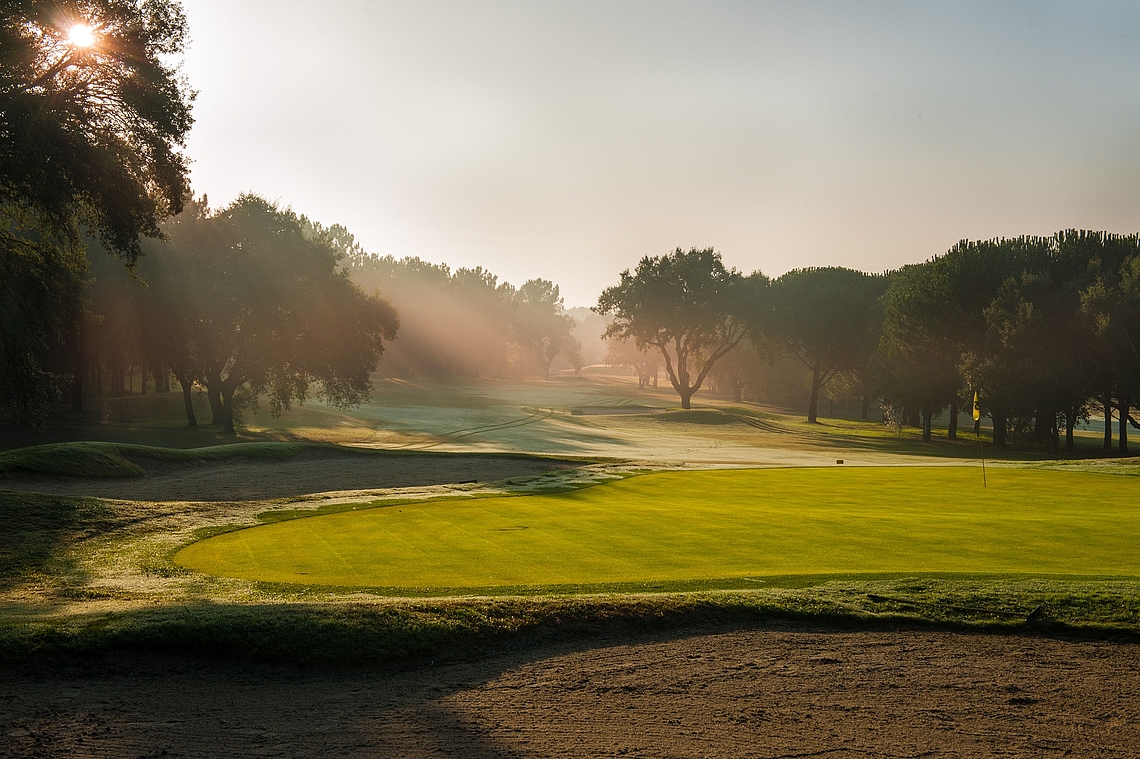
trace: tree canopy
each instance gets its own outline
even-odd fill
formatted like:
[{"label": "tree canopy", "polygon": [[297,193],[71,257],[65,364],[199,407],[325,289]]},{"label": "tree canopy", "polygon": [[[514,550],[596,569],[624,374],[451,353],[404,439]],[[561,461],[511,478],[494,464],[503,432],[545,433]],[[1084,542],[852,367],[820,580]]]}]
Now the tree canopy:
[{"label": "tree canopy", "polygon": [[799,358],[812,374],[811,393],[807,416],[809,423],[817,421],[819,391],[839,372],[864,369],[877,347],[881,317],[879,299],[886,288],[887,278],[839,267],[794,269],[771,283],[770,307],[762,318],[771,334]]},{"label": "tree canopy", "polygon": [[513,341],[534,360],[544,377],[549,375],[550,366],[556,356],[565,353],[572,362],[580,355],[580,342],[571,334],[576,321],[565,312],[563,301],[559,293],[559,287],[549,280],[534,279],[526,282],[514,294],[513,302],[514,310],[511,321],[511,336]]},{"label": "tree canopy", "polygon": [[177,217],[167,228],[169,242],[150,245],[138,273],[150,285],[143,297],[153,314],[164,313],[168,317],[147,322],[185,388],[195,379],[206,387],[217,422],[229,433],[234,431],[235,402],[251,402],[264,391],[274,414],[309,396],[312,382],[318,399],[341,409],[366,401],[385,340],[393,340],[399,321],[389,302],[365,294],[349,279],[335,234],[257,196],[245,195],[215,214],[200,205]]},{"label": "tree canopy", "polygon": [[[185,44],[187,29],[180,5],[172,0],[85,0],[69,4],[31,0],[11,0],[0,17],[0,257],[5,306],[0,312],[0,395],[20,422],[41,422],[63,376],[44,368],[45,353],[75,329],[80,317],[85,233],[95,236],[106,250],[133,264],[141,252],[139,236],[160,236],[160,220],[180,210],[187,192],[187,161],[180,149],[191,124],[192,93],[178,73],[174,59]],[[80,24],[92,31],[91,40],[72,39],[69,32]]]},{"label": "tree canopy", "polygon": [[596,312],[615,316],[605,336],[632,341],[638,348],[655,347],[661,354],[667,374],[685,409],[691,408],[691,398],[700,389],[716,362],[731,351],[750,333],[751,316],[758,307],[769,280],[758,272],[749,276],[725,267],[720,255],[713,248],[685,250],[678,248],[671,253],[657,257],[643,257],[634,272],[621,272],[619,284],[606,289],[599,298]]}]

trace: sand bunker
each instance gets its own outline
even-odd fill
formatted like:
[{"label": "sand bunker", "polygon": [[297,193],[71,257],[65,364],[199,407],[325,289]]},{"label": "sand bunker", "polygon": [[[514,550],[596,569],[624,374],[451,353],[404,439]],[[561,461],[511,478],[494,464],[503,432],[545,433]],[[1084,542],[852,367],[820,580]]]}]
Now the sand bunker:
[{"label": "sand bunker", "polygon": [[944,757],[1135,756],[1140,750],[1140,677],[1134,644],[923,631],[849,632],[802,628],[749,630],[707,630],[508,650],[472,661],[441,661],[400,668],[288,667],[152,658],[109,661],[80,667],[46,663],[0,674],[0,754],[11,757],[55,756],[528,757],[634,756],[657,757],[766,757],[915,756]]}]

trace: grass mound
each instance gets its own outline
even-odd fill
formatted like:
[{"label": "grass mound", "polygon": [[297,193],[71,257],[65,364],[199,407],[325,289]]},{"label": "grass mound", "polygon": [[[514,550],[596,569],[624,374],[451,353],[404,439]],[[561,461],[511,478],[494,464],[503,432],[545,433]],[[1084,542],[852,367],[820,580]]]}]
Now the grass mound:
[{"label": "grass mound", "polygon": [[263,442],[240,443],[191,449],[175,449],[133,444],[106,442],[68,442],[41,445],[0,452],[0,472],[13,471],[96,478],[142,477],[145,469],[135,461],[144,460],[171,462],[210,462],[242,457],[263,458],[280,460],[295,456],[303,450],[304,444],[297,443]]},{"label": "grass mound", "polygon": [[51,569],[67,571],[65,565],[70,562],[69,548],[75,541],[86,535],[95,534],[115,525],[118,521],[111,509],[98,499],[82,498],[66,498],[30,493],[9,492],[0,497],[0,589],[36,573]]},{"label": "grass mound", "polygon": [[[802,588],[707,593],[403,600],[386,602],[233,604],[202,602],[113,613],[93,613],[64,617],[50,616],[16,625],[0,625],[0,662],[47,655],[79,655],[83,658],[116,650],[301,663],[332,662],[354,664],[453,654],[510,639],[571,639],[602,634],[668,630],[696,625],[757,626],[777,621],[853,629],[930,628],[1112,637],[1117,640],[1137,640],[1140,588],[1135,582],[1095,582],[1044,580],[985,581],[927,577],[863,581],[829,581]],[[883,603],[880,594],[911,601]]]},{"label": "grass mound", "polygon": [[178,564],[203,573],[266,582],[374,587],[392,595],[530,592],[540,589],[568,592],[670,590],[746,587],[749,582],[786,575],[854,575],[882,573],[939,573],[1140,577],[1140,555],[1134,550],[1140,535],[1140,480],[1090,472],[1011,469],[992,470],[988,488],[983,489],[979,469],[966,467],[900,468],[731,470],[657,473],[567,493],[408,503],[293,520],[222,534],[188,546],[175,556]]}]

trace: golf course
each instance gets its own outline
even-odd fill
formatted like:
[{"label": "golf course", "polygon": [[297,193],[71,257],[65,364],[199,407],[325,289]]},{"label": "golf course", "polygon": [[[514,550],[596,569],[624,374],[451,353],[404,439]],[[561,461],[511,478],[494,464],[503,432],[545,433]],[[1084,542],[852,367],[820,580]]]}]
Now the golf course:
[{"label": "golf course", "polygon": [[[37,745],[79,755],[93,739],[109,755],[173,752],[194,756],[203,743],[236,755],[279,750],[278,734],[304,756],[352,743],[365,753],[418,757],[425,742],[462,756],[514,756],[516,739],[484,746],[485,736],[528,735],[537,755],[603,755],[616,746],[655,754],[747,756],[762,713],[784,725],[766,740],[786,753],[835,746],[828,729],[875,754],[886,740],[914,753],[938,744],[937,725],[977,734],[968,751],[977,756],[1018,739],[988,736],[995,719],[1034,720],[1036,734],[1059,745],[1091,740],[1105,754],[1119,753],[1135,740],[1132,661],[1140,628],[1140,469],[1133,459],[1101,456],[1096,423],[1077,430],[1075,455],[1060,460],[1017,445],[1000,451],[969,433],[924,444],[919,430],[860,420],[854,408],[807,425],[797,410],[708,396],[684,411],[667,389],[635,388],[632,376],[596,371],[544,380],[379,379],[373,400],[349,412],[312,402],[286,416],[251,413],[236,444],[215,431],[182,429],[176,394],[113,398],[89,419],[49,429],[52,441],[0,450],[0,656],[14,667],[0,682],[0,699],[24,705],[3,713],[12,756],[37,756]],[[1115,728],[1074,733],[1070,715],[1092,709]],[[869,698],[911,716],[898,721],[876,710],[856,720]],[[685,725],[653,733],[661,715]]]},{"label": "golf course", "polygon": [[740,586],[732,580],[789,575],[900,573],[1019,574],[1134,577],[1140,575],[1140,512],[1140,478],[1095,473],[1003,468],[990,473],[984,488],[979,467],[874,467],[836,468],[737,469],[646,474],[566,493],[438,500],[387,506],[380,502],[342,513],[283,521],[215,536],[183,548],[173,559],[181,566],[204,573],[257,581],[389,588],[391,593],[463,591],[506,592],[521,586],[558,587],[655,584],[659,590],[688,582]]}]

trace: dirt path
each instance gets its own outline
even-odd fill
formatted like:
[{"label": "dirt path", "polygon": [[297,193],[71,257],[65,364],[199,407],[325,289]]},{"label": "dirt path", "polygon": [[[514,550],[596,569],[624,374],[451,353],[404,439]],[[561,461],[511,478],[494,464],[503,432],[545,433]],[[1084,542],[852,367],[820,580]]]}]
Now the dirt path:
[{"label": "dirt path", "polygon": [[263,757],[571,757],[594,756],[703,757],[943,757],[1140,756],[1140,675],[1135,644],[930,632],[842,632],[803,629],[695,632],[513,650],[467,662],[455,661],[398,669],[291,668],[159,659],[109,662],[80,670],[54,665],[0,674],[0,754],[11,757]]},{"label": "dirt path", "polygon": [[281,461],[239,457],[215,462],[176,463],[139,460],[146,473],[144,477],[116,479],[77,478],[18,473],[0,473],[0,489],[23,490],[62,495],[84,495],[140,501],[237,501],[273,499],[315,493],[470,482],[487,482],[530,475],[580,464],[560,460],[488,454],[440,454],[436,455],[361,453],[310,450]]}]

